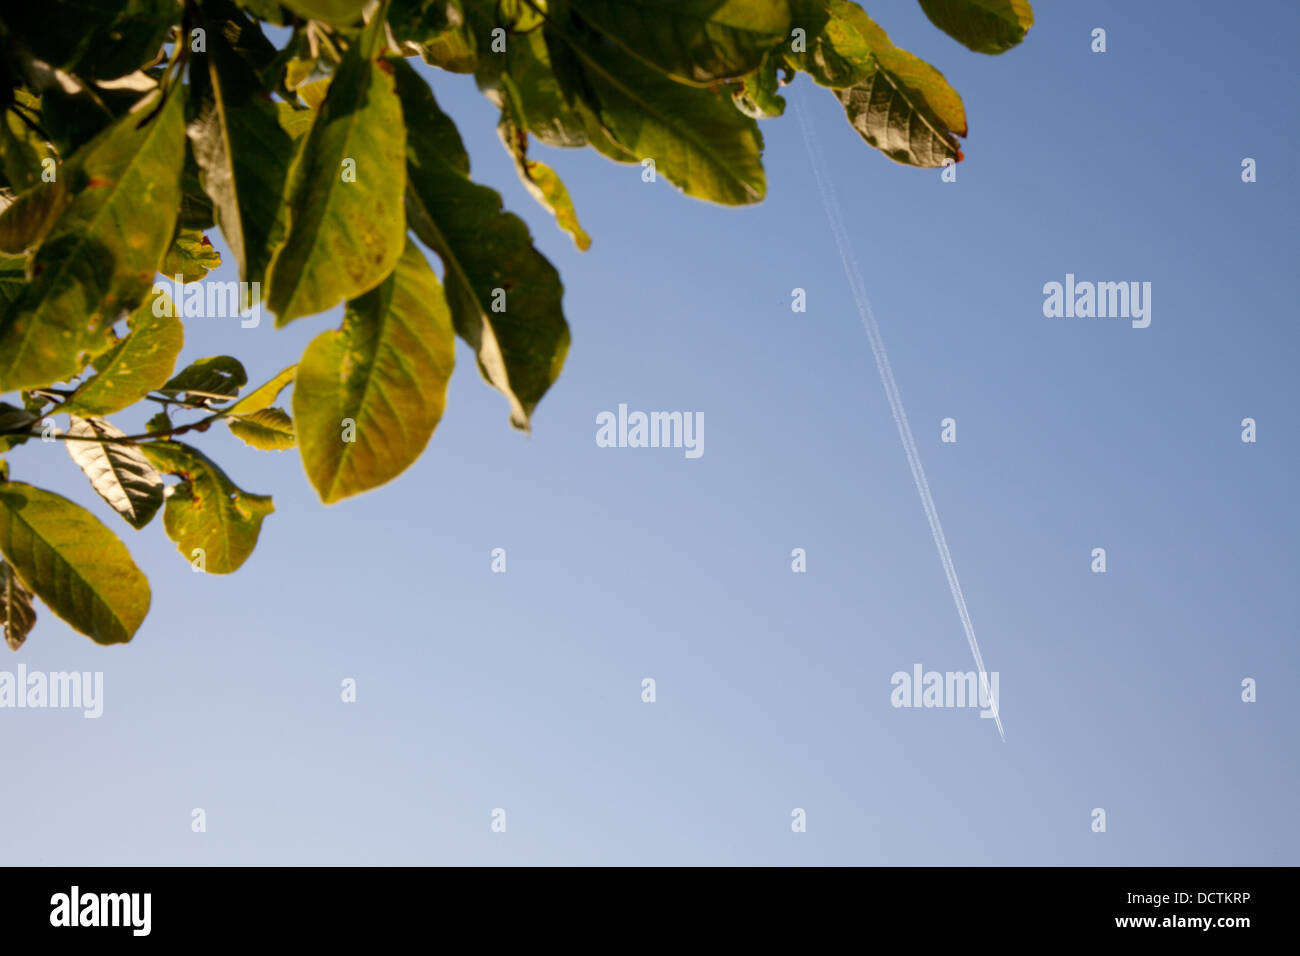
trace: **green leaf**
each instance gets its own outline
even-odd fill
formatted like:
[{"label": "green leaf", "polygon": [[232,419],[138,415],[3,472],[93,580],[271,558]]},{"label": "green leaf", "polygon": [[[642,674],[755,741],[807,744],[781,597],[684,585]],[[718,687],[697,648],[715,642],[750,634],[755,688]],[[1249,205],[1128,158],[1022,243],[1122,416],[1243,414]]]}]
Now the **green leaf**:
[{"label": "green leaf", "polygon": [[[20,408],[0,401],[0,454],[25,443],[32,435],[30,427],[40,420],[40,406]],[[0,480],[7,479],[7,470],[4,475],[0,475]]]},{"label": "green leaf", "polygon": [[788,0],[624,0],[615,4],[604,0],[568,0],[569,7],[625,51],[662,73],[684,82],[705,85],[745,75],[758,68],[766,52],[787,39],[792,20]]},{"label": "green leaf", "polygon": [[38,246],[52,225],[67,206],[71,198],[62,179],[47,183],[38,183],[18,195],[0,211],[0,252],[11,254],[22,254]]},{"label": "green leaf", "polygon": [[211,17],[207,53],[196,54],[191,69],[194,101],[200,106],[187,131],[200,173],[200,183],[212,202],[217,220],[239,270],[241,282],[262,282],[284,225],[278,214],[293,153],[293,140],[280,124],[277,106],[265,94],[254,68],[236,52],[239,36],[255,29],[229,3],[204,3],[204,14]]},{"label": "green leaf", "polygon": [[[560,373],[569,344],[569,332],[561,308],[562,286],[555,268],[534,248],[527,227],[518,217],[502,212],[499,194],[468,179],[469,160],[454,124],[440,109],[428,85],[403,61],[394,61],[403,112],[409,124],[407,218],[417,237],[440,256],[445,266],[446,295],[456,332],[475,350],[481,373],[509,400],[512,424],[526,429],[533,409]],[[295,415],[303,442],[301,415]],[[503,303],[505,311],[494,311],[493,304]]]},{"label": "green leaf", "polygon": [[579,250],[585,251],[591,246],[591,239],[580,225],[573,202],[563,182],[551,168],[536,160],[526,160],[522,177],[524,184],[537,201],[556,218],[558,226],[572,237]]},{"label": "green leaf", "polygon": [[367,0],[280,0],[281,4],[303,17],[323,21],[334,26],[345,27],[358,23]]},{"label": "green leaf", "polygon": [[47,385],[76,374],[97,342],[99,330],[115,321],[122,311],[135,309],[145,298],[170,240],[180,203],[180,183],[184,157],[183,98],[176,91],[160,106],[157,93],[144,98],[136,109],[113,124],[64,165],[61,175],[72,180],[73,199],[49,230],[29,269],[33,278],[0,321],[0,391]]},{"label": "green leaf", "polygon": [[289,415],[279,408],[269,407],[245,415],[225,418],[232,433],[251,446],[263,450],[284,450],[294,447],[295,437],[293,423]]},{"label": "green leaf", "polygon": [[559,82],[553,71],[544,35],[539,29],[526,35],[512,38],[504,54],[484,59],[476,75],[479,88],[506,114],[545,145],[567,148],[583,147],[593,139],[588,133],[589,126],[596,130],[596,139],[609,139],[599,128],[598,120],[580,104],[571,104],[562,93]]},{"label": "green leaf", "polygon": [[285,25],[285,15],[279,0],[238,0],[240,6],[246,9],[256,17],[276,25]]},{"label": "green leaf", "polygon": [[249,556],[256,545],[263,519],[274,511],[272,498],[243,491],[213,462],[195,448],[176,441],[160,441],[141,446],[146,456],[160,472],[181,476],[182,481],[171,489],[164,511],[164,528],[184,557],[208,573],[223,574],[237,570]]},{"label": "green leaf", "polygon": [[134,563],[122,542],[92,514],[62,496],[18,482],[0,484],[0,551],[24,584],[61,618],[102,645],[129,641],[147,614],[151,601],[148,582]]},{"label": "green leaf", "polygon": [[733,102],[741,112],[756,119],[776,118],[784,114],[786,103],[783,97],[779,95],[780,82],[778,77],[779,57],[769,56],[756,71],[744,77],[741,82],[733,85]]},{"label": "green leaf", "polygon": [[160,411],[151,416],[147,422],[145,428],[145,432],[154,435],[167,433],[173,428],[173,424],[169,416],[166,411]]},{"label": "green leaf", "polygon": [[[459,0],[392,0],[389,7],[388,23],[404,55],[419,53],[426,63],[457,73],[473,72],[476,65],[475,45]],[[511,39],[508,47],[524,37],[520,35]],[[480,0],[468,0],[474,4]]]},{"label": "green leaf", "polygon": [[1034,23],[1034,15],[1028,0],[919,0],[921,7],[932,22],[943,31],[973,51],[993,55],[1000,54],[1020,43]]},{"label": "green leaf", "polygon": [[204,190],[200,181],[200,173],[191,142],[187,142],[185,161],[182,176],[182,194],[178,225],[183,228],[196,230],[201,232],[216,226],[216,216],[211,200]]},{"label": "green leaf", "polygon": [[572,237],[579,250],[585,251],[590,247],[591,239],[580,225],[573,202],[563,182],[553,170],[541,162],[529,159],[527,155],[528,135],[521,122],[522,118],[511,114],[508,107],[503,112],[497,131],[513,158],[522,183],[538,203],[555,217],[558,226]]},{"label": "green leaf", "polygon": [[106,420],[98,418],[83,419],[73,415],[67,435],[70,439],[83,438],[92,439],[85,441],[70,440],[65,442],[70,456],[86,475],[95,491],[135,529],[144,528],[163,504],[164,488],[162,478],[137,447],[128,444],[100,441],[99,439],[119,439],[127,436]]},{"label": "green leaf", "polygon": [[197,360],[161,386],[158,391],[179,397],[183,394],[185,403],[203,405],[213,401],[220,402],[234,397],[247,382],[247,375],[241,363],[235,358],[228,356],[214,356]]},{"label": "green leaf", "polygon": [[556,73],[566,94],[591,108],[614,140],[638,161],[654,159],[657,171],[688,195],[730,206],[761,201],[767,188],[761,162],[762,138],[755,121],[734,109],[729,92],[695,88],[679,84],[592,36],[579,37],[571,27],[550,20],[545,28],[554,64],[557,44],[565,48],[567,63]]},{"label": "green leaf", "polygon": [[894,46],[886,33],[852,0],[828,0],[829,19],[820,35],[811,38],[807,53],[789,58],[822,85],[831,87],[844,107],[850,123],[868,143],[899,163],[932,168],[963,159],[957,138],[967,134],[966,119],[961,99],[937,70],[915,56]]},{"label": "green leaf", "polygon": [[19,255],[12,255],[0,254],[0,312],[18,297],[26,283],[26,257]]},{"label": "green leaf", "polygon": [[36,618],[32,593],[27,589],[7,562],[0,561],[0,623],[3,627],[6,641],[11,650],[16,651],[21,647],[34,626]]},{"label": "green leaf", "polygon": [[0,401],[0,432],[19,431],[26,431],[30,425],[39,420],[39,416],[26,408],[20,408]]},{"label": "green leaf", "polygon": [[461,24],[464,19],[459,0],[390,0],[388,8],[388,24],[396,39],[403,42],[423,42]]},{"label": "green leaf", "polygon": [[295,364],[284,369],[268,382],[251,392],[224,411],[227,415],[246,415],[270,407],[284,388],[294,381],[297,365]]},{"label": "green leaf", "polygon": [[388,62],[377,65],[364,56],[357,43],[349,50],[337,72],[290,173],[288,192],[290,206],[287,238],[270,265],[269,304],[281,326],[298,317],[315,314],[375,287],[387,276],[400,256],[406,232],[401,202],[405,185],[404,151],[406,134]]},{"label": "green leaf", "polygon": [[21,192],[42,182],[43,160],[56,157],[53,147],[35,128],[35,117],[39,116],[40,103],[38,99],[23,89],[14,89],[14,102],[0,116],[0,171],[10,186]]},{"label": "green leaf", "polygon": [[183,330],[181,322],[173,316],[169,298],[160,292],[128,317],[128,335],[108,351],[92,360],[98,373],[83,383],[61,409],[83,415],[104,416],[132,405],[167,382],[183,345]]},{"label": "green leaf", "polygon": [[170,278],[180,276],[181,283],[189,283],[203,279],[208,273],[221,265],[221,257],[207,237],[198,231],[181,229],[177,234],[160,267],[162,274]]},{"label": "green leaf", "polygon": [[378,288],[348,303],[342,329],[323,333],[311,342],[298,365],[293,396],[293,410],[304,467],[321,500],[329,504],[385,483],[404,471],[421,454],[441,417],[454,360],[454,336],[448,310],[435,275],[417,247],[409,241],[393,273]]}]

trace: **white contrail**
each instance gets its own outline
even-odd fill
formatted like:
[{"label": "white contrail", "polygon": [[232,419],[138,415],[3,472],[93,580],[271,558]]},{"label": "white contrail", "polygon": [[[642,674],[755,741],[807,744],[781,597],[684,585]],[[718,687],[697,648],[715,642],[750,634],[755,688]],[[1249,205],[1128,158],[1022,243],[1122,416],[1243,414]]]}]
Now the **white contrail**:
[{"label": "white contrail", "polygon": [[1005,733],[996,700],[989,687],[987,675],[966,603],[928,484],[877,322],[866,294],[864,283],[840,216],[838,201],[826,170],[820,148],[804,111],[802,89],[796,91],[799,101],[796,110],[821,198],[859,314],[866,330],[880,376],[932,534],[982,685],[1001,738],[1005,741]]}]

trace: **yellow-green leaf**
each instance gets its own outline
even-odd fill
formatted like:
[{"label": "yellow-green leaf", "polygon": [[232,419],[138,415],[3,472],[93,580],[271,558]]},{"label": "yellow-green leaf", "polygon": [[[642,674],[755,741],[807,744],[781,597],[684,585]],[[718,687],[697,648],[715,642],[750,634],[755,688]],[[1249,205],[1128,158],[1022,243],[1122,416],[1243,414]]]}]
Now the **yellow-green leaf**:
[{"label": "yellow-green leaf", "polygon": [[254,550],[264,517],[274,512],[272,498],[243,491],[213,462],[195,448],[176,441],[163,441],[141,445],[145,455],[159,471],[180,476],[182,481],[170,489],[164,510],[164,528],[184,558],[207,573],[224,574],[237,570]]},{"label": "yellow-green leaf", "polygon": [[[577,34],[571,26],[555,25],[552,56],[563,91],[572,99],[577,97],[595,112],[604,128],[636,162],[654,160],[657,172],[690,196],[727,205],[758,203],[767,191],[761,160],[763,142],[755,120],[734,108],[729,91],[696,88],[677,83],[615,47],[599,42],[599,38]],[[555,52],[562,47],[566,54],[557,64]]]},{"label": "yellow-green leaf", "polygon": [[358,23],[367,0],[280,0],[283,5],[303,17],[323,21],[336,26],[345,27]]},{"label": "yellow-green leaf", "polygon": [[167,382],[183,345],[183,324],[172,315],[169,298],[161,291],[128,317],[128,335],[107,352],[92,361],[98,373],[82,384],[61,410],[79,414],[101,416],[110,414],[130,406]]},{"label": "yellow-green leaf", "polygon": [[229,417],[225,419],[232,433],[251,446],[263,450],[284,450],[294,447],[295,441],[293,422],[288,414],[276,407],[269,407],[236,417]]},{"label": "yellow-green leaf", "polygon": [[92,514],[62,496],[19,482],[0,484],[0,551],[24,584],[69,625],[101,644],[129,642],[148,612],[151,598],[148,582],[134,563],[122,542]]},{"label": "yellow-green leaf", "polygon": [[1034,23],[1034,16],[1029,0],[919,0],[921,7],[932,22],[942,30],[973,51],[993,55],[1000,54],[1020,43]]},{"label": "yellow-green leaf", "polygon": [[704,85],[744,75],[756,69],[769,49],[788,38],[792,18],[787,0],[623,0],[614,4],[606,0],[567,0],[580,16],[619,46],[657,70],[681,81]]},{"label": "yellow-green leaf", "polygon": [[227,414],[244,415],[270,407],[284,388],[293,382],[297,367],[296,363],[284,369],[269,381],[248,394],[226,410]]},{"label": "yellow-green leaf", "polygon": [[395,270],[378,288],[348,303],[342,329],[323,333],[310,343],[298,366],[293,395],[293,411],[301,454],[308,476],[323,502],[331,503],[385,483],[404,471],[421,454],[441,417],[454,360],[454,335],[449,312],[436,276],[417,247],[409,241]]},{"label": "yellow-green leaf", "polygon": [[388,62],[372,63],[355,45],[344,58],[289,174],[287,237],[270,264],[269,303],[278,325],[331,308],[341,300],[356,297],[383,282],[401,254],[406,230],[402,206],[406,177],[404,160],[406,133]]},{"label": "yellow-green leaf", "polygon": [[221,265],[220,255],[207,237],[197,230],[182,229],[178,233],[166,255],[160,268],[162,274],[173,279],[179,275],[181,283],[189,283],[203,279],[208,273]]},{"label": "yellow-green leaf", "polygon": [[145,299],[171,237],[180,204],[180,182],[184,159],[183,95],[176,88],[160,106],[157,93],[148,96],[66,162],[61,174],[71,179],[73,198],[49,231],[34,258],[30,272],[33,278],[0,321],[0,391],[47,385],[74,376],[93,352],[99,331],[116,320],[123,311],[135,309]]}]

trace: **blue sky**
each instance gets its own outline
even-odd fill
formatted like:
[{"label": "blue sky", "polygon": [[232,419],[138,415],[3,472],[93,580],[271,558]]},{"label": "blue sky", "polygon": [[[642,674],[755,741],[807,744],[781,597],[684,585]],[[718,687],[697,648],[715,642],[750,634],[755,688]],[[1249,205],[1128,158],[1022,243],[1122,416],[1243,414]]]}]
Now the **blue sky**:
[{"label": "blue sky", "polygon": [[[932,27],[913,2],[868,5],[895,42],[938,66],[964,98],[971,130],[956,182],[889,163],[859,140],[831,95],[802,81],[786,97],[815,127],[914,432],[988,668],[998,672],[1006,741],[971,709],[894,709],[889,678],[897,670],[969,671],[973,665],[820,200],[796,117],[764,123],[769,199],[745,210],[702,204],[589,152],[537,151],[565,178],[594,246],[583,255],[526,196],[494,134],[495,112],[465,78],[437,75],[434,90],[470,145],[475,178],[500,190],[562,273],[574,343],[562,378],[538,408],[530,438],[508,428],[508,410],[460,345],[445,417],[421,461],[390,486],[330,508],[318,504],[294,453],[255,452],[218,428],[197,440],[244,488],[276,497],[254,557],[232,577],[196,576],[157,525],[136,533],[107,513],[61,447],[30,443],[10,456],[13,476],[49,486],[96,510],[126,540],[154,586],[153,610],[130,646],[99,648],[43,611],[35,633],[0,669],[104,671],[104,713],[0,710],[9,801],[0,823],[0,861],[18,864],[1295,864],[1300,852],[1295,808],[1299,666],[1295,638],[1296,250],[1295,4],[1035,3],[1038,22],[1024,45],[997,59],[970,53]],[[234,353],[260,382],[294,360],[337,313],[277,329],[191,319],[183,359]],[[1151,281],[1152,323],[1043,317],[1043,285],[1069,273],[1093,281]],[[706,451],[597,448],[595,416],[619,407],[703,412]],[[1089,52],[1092,28],[1107,29],[1107,53]],[[506,548],[508,572],[490,573],[491,550]],[[1107,573],[1090,572],[1092,548],[1107,549]],[[1242,158],[1258,160],[1258,182],[1241,182]],[[807,574],[790,572],[794,547],[807,550]],[[1257,420],[1258,442],[1240,441],[1242,418]],[[357,680],[357,703],[340,702],[342,679]],[[807,833],[791,832],[791,809],[807,810]],[[945,417],[957,420],[957,443],[939,442]],[[808,312],[790,311],[793,288],[807,290]],[[1091,832],[1092,808],[1107,810],[1107,832]],[[1239,699],[1245,677],[1258,681],[1258,702]],[[507,832],[490,831],[492,809],[507,810]],[[644,677],[656,679],[657,702],[640,702]],[[207,811],[207,832],[190,832],[194,807]]]}]

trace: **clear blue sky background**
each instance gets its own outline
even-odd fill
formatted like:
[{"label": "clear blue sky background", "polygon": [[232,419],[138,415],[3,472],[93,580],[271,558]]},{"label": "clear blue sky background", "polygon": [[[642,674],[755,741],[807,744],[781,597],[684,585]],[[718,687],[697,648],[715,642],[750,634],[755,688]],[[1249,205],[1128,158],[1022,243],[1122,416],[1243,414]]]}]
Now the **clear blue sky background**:
[{"label": "clear blue sky background", "polygon": [[[933,28],[911,0],[879,0],[868,8],[897,42],[938,66],[963,96],[972,128],[957,183],[890,163],[857,139],[830,94],[800,81],[789,102],[806,106],[829,163],[989,667],[999,672],[1007,742],[973,711],[892,709],[889,676],[899,669],[971,670],[971,659],[818,197],[796,117],[766,123],[769,199],[743,211],[698,203],[590,152],[538,152],[564,176],[595,246],[581,255],[524,193],[494,135],[495,112],[466,79],[437,75],[435,90],[470,144],[476,178],[498,188],[563,274],[574,347],[528,438],[508,428],[506,407],[460,346],[446,417],[421,461],[391,486],[328,509],[317,503],[295,454],[255,452],[219,428],[198,439],[244,488],[276,496],[255,556],[233,577],[196,576],[157,523],[137,534],[105,511],[61,447],[30,444],[11,455],[14,477],[41,482],[90,506],[125,538],[154,585],[153,611],[131,645],[101,649],[43,612],[36,633],[0,669],[104,670],[104,717],[93,722],[72,711],[0,711],[7,800],[0,822],[0,862],[33,864],[1292,864],[1300,862],[1296,618],[1296,213],[1298,7],[1290,2],[1036,3],[1038,23],[1023,46],[997,59],[972,54]],[[235,353],[259,382],[294,360],[334,313],[280,330],[189,320],[184,358]],[[1140,331],[1117,319],[1044,319],[1042,285],[1065,276],[1153,282],[1153,324]],[[704,412],[706,454],[596,447],[594,416],[616,406]],[[939,420],[958,420],[958,444],[939,443]],[[1091,548],[1108,549],[1109,573],[1089,572]],[[808,574],[790,572],[791,548],[807,549]],[[489,573],[494,547],[508,549],[508,573]],[[658,703],[640,702],[641,678],[657,679]],[[1259,443],[1242,444],[1239,422],[1257,419]],[[1108,53],[1088,51],[1095,26],[1108,30]],[[358,680],[358,703],[339,702],[343,678]],[[792,288],[808,290],[808,313],[791,313]],[[1091,808],[1107,809],[1108,833],[1091,832]],[[1239,180],[1245,156],[1259,161],[1257,184]],[[1258,703],[1240,701],[1242,678],[1258,680]],[[793,807],[808,811],[808,832],[791,833]],[[508,810],[507,833],[490,832],[494,807]],[[207,810],[207,833],[190,832],[193,807]]]}]

